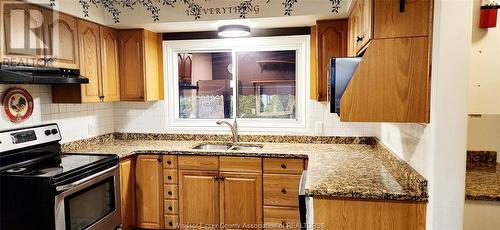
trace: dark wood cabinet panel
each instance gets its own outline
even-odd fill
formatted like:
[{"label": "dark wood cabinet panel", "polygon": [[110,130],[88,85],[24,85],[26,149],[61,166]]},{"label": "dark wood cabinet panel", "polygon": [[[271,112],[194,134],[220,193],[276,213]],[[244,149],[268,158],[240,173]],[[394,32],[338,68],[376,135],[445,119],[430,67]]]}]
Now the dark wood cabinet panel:
[{"label": "dark wood cabinet panel", "polygon": [[341,20],[336,20],[318,21],[316,28],[317,36],[316,34],[317,44],[317,87],[318,101],[326,101],[328,93],[328,76],[331,57],[343,57],[347,56],[347,22],[346,18]]}]

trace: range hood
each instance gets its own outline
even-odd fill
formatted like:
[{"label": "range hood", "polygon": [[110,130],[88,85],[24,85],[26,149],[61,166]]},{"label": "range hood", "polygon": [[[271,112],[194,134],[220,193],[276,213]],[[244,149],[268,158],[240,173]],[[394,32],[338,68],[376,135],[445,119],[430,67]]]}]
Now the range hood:
[{"label": "range hood", "polygon": [[340,117],[340,107],[341,99],[353,76],[356,69],[358,65],[362,59],[361,57],[349,57],[345,58],[332,58],[330,66],[329,89],[328,94],[330,110],[331,113],[337,113]]},{"label": "range hood", "polygon": [[89,79],[80,75],[80,71],[76,69],[70,69],[47,67],[18,66],[7,65],[0,65],[0,84],[89,84]]}]

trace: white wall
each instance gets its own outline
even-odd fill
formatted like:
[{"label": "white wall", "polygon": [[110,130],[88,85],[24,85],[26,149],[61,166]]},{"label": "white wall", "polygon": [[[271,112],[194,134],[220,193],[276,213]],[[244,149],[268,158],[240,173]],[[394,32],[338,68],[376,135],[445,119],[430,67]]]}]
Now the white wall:
[{"label": "white wall", "polygon": [[497,27],[485,29],[479,28],[479,20],[481,0],[473,0],[472,40],[470,70],[469,99],[469,113],[476,114],[495,114],[500,115],[500,72],[499,68],[500,60],[500,19],[497,19]]},{"label": "white wall", "polygon": [[464,219],[464,230],[498,230],[500,225],[500,202],[496,201],[469,201],[471,200],[465,202]]},{"label": "white wall", "polygon": [[[479,150],[496,151],[500,156],[500,115],[483,115],[480,117],[469,117],[468,128],[468,150]],[[500,157],[497,157],[497,162],[500,162]]]},{"label": "white wall", "polygon": [[463,0],[457,1],[435,1],[432,62],[431,117],[430,125],[414,124],[381,124],[377,135],[380,140],[425,177],[429,183],[429,200],[427,212],[427,230],[445,230],[462,229],[463,224],[465,167],[467,118],[467,96],[471,39],[472,2]]},{"label": "white wall", "polygon": [[8,129],[45,123],[55,122],[59,124],[63,138],[62,142],[66,142],[90,137],[113,132],[114,128],[113,123],[113,107],[112,103],[89,104],[51,104],[51,90],[50,86],[42,85],[12,85],[0,84],[0,98],[10,87],[18,87],[26,89],[32,96],[34,100],[34,110],[32,115],[27,121],[16,124],[10,122],[3,111],[3,103],[0,107],[1,114],[0,117],[0,130]]}]

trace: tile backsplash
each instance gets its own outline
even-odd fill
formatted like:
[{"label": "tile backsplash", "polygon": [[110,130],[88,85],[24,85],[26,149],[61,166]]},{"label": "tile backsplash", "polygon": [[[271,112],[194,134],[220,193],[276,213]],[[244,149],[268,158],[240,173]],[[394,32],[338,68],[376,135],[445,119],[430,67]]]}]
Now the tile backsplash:
[{"label": "tile backsplash", "polygon": [[27,121],[16,124],[10,122],[3,111],[3,105],[0,105],[1,112],[0,119],[0,130],[53,122],[58,123],[63,137],[63,142],[68,142],[112,132],[114,131],[113,116],[113,103],[77,104],[56,104],[52,103],[51,92],[51,87],[48,85],[12,85],[0,84],[0,97],[2,97],[7,90],[12,87],[16,87],[26,89],[32,96],[34,100],[34,110],[32,115]]},{"label": "tile backsplash", "polygon": [[[0,84],[0,97],[10,87],[19,87],[28,90],[34,98],[34,113],[27,121],[17,124],[11,123],[2,111],[0,117],[0,129],[6,129],[52,122],[59,123],[63,137],[63,142],[67,142],[82,139],[113,132],[158,133],[203,133],[198,131],[180,131],[166,128],[167,120],[166,101],[146,102],[126,102],[104,103],[72,104],[53,104],[51,96],[51,87],[47,85],[10,85]],[[374,136],[378,130],[379,125],[371,123],[341,123],[337,115],[329,113],[325,103],[309,101],[308,122],[308,131],[301,133],[293,133],[292,135],[337,136]],[[282,132],[254,132],[241,134],[264,134],[291,135],[286,130]],[[225,128],[218,128],[214,130],[204,131],[204,133],[225,133],[229,131]]]}]

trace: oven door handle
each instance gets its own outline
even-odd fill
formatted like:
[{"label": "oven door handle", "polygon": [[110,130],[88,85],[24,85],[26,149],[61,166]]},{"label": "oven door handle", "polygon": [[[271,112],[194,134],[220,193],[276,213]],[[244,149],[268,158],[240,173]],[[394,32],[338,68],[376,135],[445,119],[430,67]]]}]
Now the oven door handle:
[{"label": "oven door handle", "polygon": [[96,178],[112,171],[118,168],[118,166],[114,166],[110,168],[102,171],[98,173],[92,175],[79,180],[68,184],[62,185],[56,187],[56,191],[60,192],[63,191],[71,189],[80,185],[86,182]]}]

